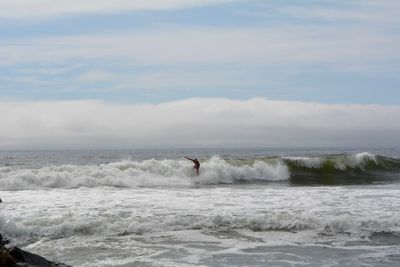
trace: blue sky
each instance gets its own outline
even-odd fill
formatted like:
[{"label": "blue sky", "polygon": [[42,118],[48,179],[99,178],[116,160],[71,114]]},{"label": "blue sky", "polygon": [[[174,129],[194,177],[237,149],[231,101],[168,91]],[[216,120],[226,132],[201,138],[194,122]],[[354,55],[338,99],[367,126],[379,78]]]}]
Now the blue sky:
[{"label": "blue sky", "polygon": [[399,147],[400,123],[400,0],[354,0],[348,1],[312,0],[308,1],[272,0],[52,0],[2,0],[0,4],[0,126],[0,149],[43,149],[195,147],[325,147]]},{"label": "blue sky", "polygon": [[290,100],[329,103],[400,104],[400,15],[400,2],[391,0],[377,1],[251,1],[175,0],[167,2],[159,0],[147,1],[113,1],[113,7],[105,1],[49,1],[7,0],[0,2],[0,99],[43,101],[96,99],[120,103],[159,103],[196,97],[220,97],[243,100],[260,97],[276,100]]}]

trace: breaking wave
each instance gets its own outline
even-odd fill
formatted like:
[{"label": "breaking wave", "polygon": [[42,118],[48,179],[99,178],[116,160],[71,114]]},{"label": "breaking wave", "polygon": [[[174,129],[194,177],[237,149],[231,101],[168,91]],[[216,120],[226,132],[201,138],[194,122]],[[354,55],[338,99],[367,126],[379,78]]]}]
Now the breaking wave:
[{"label": "breaking wave", "polygon": [[241,230],[264,231],[280,231],[297,232],[307,230],[314,230],[318,235],[331,236],[344,234],[349,235],[361,235],[379,233],[400,233],[399,218],[385,219],[355,218],[344,216],[331,216],[319,218],[312,215],[296,214],[285,212],[277,212],[266,215],[250,215],[246,216],[234,215],[213,215],[209,216],[195,215],[173,215],[162,217],[157,216],[144,218],[138,217],[121,218],[115,217],[106,218],[102,217],[92,218],[74,218],[67,215],[53,219],[47,218],[45,224],[42,219],[38,218],[25,225],[17,224],[0,216],[0,229],[5,237],[11,239],[17,239],[21,242],[29,242],[43,237],[53,239],[64,238],[77,235],[87,236],[98,235],[118,236],[125,235],[139,235],[158,232],[193,230],[221,232],[231,232]]},{"label": "breaking wave", "polygon": [[290,177],[287,166],[278,161],[272,164],[261,161],[256,161],[250,165],[235,166],[224,160],[216,156],[202,162],[201,173],[198,177],[194,171],[191,164],[186,160],[157,160],[131,161],[129,160],[106,164],[96,165],[86,165],[82,166],[74,165],[51,166],[38,169],[24,169],[0,168],[0,188],[11,190],[27,189],[50,188],[75,188],[83,186],[90,187],[106,186],[125,187],[168,186],[189,186],[197,184],[219,184],[223,183],[227,184],[242,181],[260,180],[269,181],[275,181],[286,180]]},{"label": "breaking wave", "polygon": [[374,155],[370,153],[365,152],[352,155],[332,155],[313,157],[289,157],[283,158],[291,173],[291,182],[295,184],[322,184],[329,185],[352,184],[381,183],[392,182],[400,179],[400,159]]},{"label": "breaking wave", "polygon": [[224,159],[218,156],[214,156],[208,159],[201,159],[200,176],[196,175],[190,162],[183,160],[176,160],[170,159],[158,160],[152,159],[141,161],[126,160],[112,163],[96,165],[71,165],[49,166],[38,168],[24,168],[0,167],[0,189],[5,190],[14,190],[56,188],[101,187],[101,186],[124,187],[185,186],[191,186],[217,184],[230,184],[242,182],[274,182],[285,181],[295,184],[326,184],[330,185],[347,184],[379,183],[388,181],[398,180],[400,172],[400,159],[379,156],[368,153],[361,153],[353,155],[332,155],[308,157],[278,157],[243,159]]}]

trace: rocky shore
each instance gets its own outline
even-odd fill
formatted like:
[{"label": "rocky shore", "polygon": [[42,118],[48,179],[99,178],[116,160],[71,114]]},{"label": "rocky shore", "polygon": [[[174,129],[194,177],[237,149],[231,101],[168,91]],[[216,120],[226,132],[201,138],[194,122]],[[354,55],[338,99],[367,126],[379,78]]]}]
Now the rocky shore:
[{"label": "rocky shore", "polygon": [[0,232],[0,266],[3,267],[70,267],[70,266],[62,263],[58,263],[52,262],[40,256],[23,250],[17,247],[13,246],[7,246],[10,242],[4,238]]}]

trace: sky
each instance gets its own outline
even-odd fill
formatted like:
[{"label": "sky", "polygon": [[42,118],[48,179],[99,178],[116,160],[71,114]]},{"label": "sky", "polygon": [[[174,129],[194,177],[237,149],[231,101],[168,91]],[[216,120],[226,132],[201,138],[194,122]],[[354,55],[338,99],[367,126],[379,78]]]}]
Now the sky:
[{"label": "sky", "polygon": [[400,129],[400,0],[359,0],[341,1],[319,0],[300,1],[280,0],[113,0],[0,0],[0,149],[180,147],[305,146],[398,146]]}]

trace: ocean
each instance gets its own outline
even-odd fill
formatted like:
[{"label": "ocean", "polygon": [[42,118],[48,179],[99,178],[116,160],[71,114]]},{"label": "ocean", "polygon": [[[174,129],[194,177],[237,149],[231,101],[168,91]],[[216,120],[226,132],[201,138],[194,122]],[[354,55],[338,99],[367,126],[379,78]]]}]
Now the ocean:
[{"label": "ocean", "polygon": [[[0,225],[0,232],[15,245],[53,261],[61,262],[74,266],[400,266],[400,149],[348,149],[331,148],[317,149],[262,148],[256,149],[191,149],[59,151],[0,151]],[[192,163],[183,156],[197,157],[201,164],[199,177],[195,172]]]}]

